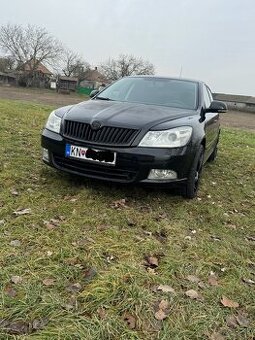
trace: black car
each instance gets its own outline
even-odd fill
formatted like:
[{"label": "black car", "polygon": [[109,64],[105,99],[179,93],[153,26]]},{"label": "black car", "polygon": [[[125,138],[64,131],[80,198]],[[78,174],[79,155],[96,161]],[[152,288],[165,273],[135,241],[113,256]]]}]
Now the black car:
[{"label": "black car", "polygon": [[136,76],[123,78],[94,95],[92,99],[75,105],[59,108],[51,113],[42,134],[43,159],[45,163],[60,170],[87,177],[123,183],[141,182],[146,183],[181,184],[184,197],[191,198],[196,196],[201,172],[204,162],[215,160],[220,133],[219,112],[225,112],[227,108],[224,103],[213,100],[212,94],[207,85],[200,81],[149,76]]}]

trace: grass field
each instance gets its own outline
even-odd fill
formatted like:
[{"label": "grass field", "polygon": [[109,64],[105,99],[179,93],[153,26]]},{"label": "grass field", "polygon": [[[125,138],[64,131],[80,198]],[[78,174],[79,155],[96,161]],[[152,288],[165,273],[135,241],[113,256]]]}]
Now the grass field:
[{"label": "grass field", "polygon": [[251,339],[255,338],[255,185],[255,133],[237,130],[223,129],[218,158],[216,162],[205,167],[198,199],[189,201],[165,191],[140,187],[114,185],[75,178],[58,172],[41,163],[40,132],[52,107],[12,101],[2,100],[0,106],[0,269],[0,339],[141,339]]}]

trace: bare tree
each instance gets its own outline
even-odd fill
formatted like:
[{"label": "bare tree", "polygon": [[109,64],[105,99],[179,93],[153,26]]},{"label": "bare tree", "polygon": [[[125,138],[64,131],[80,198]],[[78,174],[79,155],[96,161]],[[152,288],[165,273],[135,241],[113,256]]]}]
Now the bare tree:
[{"label": "bare tree", "polygon": [[0,71],[2,72],[6,72],[14,70],[15,66],[15,61],[12,57],[8,56],[4,56],[6,57],[0,57]]},{"label": "bare tree", "polygon": [[88,70],[90,67],[89,63],[88,63],[83,60],[82,59],[80,55],[76,53],[69,49],[65,48],[62,52],[61,56],[59,60],[58,72],[63,73],[65,76],[70,77],[72,76],[80,79],[86,70]]},{"label": "bare tree", "polygon": [[40,63],[44,62],[50,65],[58,56],[62,49],[62,47],[58,40],[56,39],[43,28],[35,26],[27,25],[29,26],[15,25],[8,24],[0,26],[0,47],[11,57],[15,60],[18,66],[22,68],[22,67],[26,62],[30,70],[32,77]]},{"label": "bare tree", "polygon": [[148,61],[141,59],[143,58],[138,58],[132,55],[121,54],[117,59],[109,59],[106,63],[101,64],[100,71],[107,79],[112,80],[116,80],[125,76],[138,75],[154,75],[155,71],[154,65]]}]

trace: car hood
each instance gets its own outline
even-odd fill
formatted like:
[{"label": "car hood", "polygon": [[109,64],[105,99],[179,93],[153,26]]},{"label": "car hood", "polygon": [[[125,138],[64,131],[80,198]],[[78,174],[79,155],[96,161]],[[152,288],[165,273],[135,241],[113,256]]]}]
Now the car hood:
[{"label": "car hood", "polygon": [[100,121],[102,125],[109,126],[125,127],[130,128],[141,129],[150,128],[163,122],[178,119],[196,114],[196,111],[192,110],[173,108],[161,106],[149,105],[135,103],[131,103],[112,101],[91,100],[72,106],[65,114],[63,119],[82,122],[91,124],[94,120]]}]

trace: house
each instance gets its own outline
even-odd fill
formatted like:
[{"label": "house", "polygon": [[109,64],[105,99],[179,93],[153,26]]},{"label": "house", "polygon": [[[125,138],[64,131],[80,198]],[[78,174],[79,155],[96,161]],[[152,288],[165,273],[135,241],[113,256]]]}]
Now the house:
[{"label": "house", "polygon": [[43,64],[37,60],[33,60],[31,59],[18,67],[16,74],[17,74],[18,81],[19,85],[23,86],[44,87],[49,87],[50,81],[51,75],[52,77],[52,72]]},{"label": "house", "polygon": [[254,112],[255,114],[255,97],[250,96],[238,95],[227,94],[215,93],[213,96],[215,100],[217,100],[225,102],[230,110],[238,110],[243,111]]},{"label": "house", "polygon": [[102,84],[107,84],[110,82],[99,72],[97,67],[96,67],[92,70],[88,70],[84,73],[83,78],[80,83],[80,87],[83,88],[95,89],[99,88]]},{"label": "house", "polygon": [[59,76],[57,79],[56,83],[56,87],[58,92],[63,91],[63,90],[67,92],[74,91],[76,90],[78,83],[78,78],[74,77]]},{"label": "house", "polygon": [[23,64],[23,65],[19,68],[25,72],[31,72],[31,70],[34,70],[34,72],[48,76],[51,76],[52,74],[52,72],[48,70],[48,68],[40,62],[37,60],[33,61],[32,59]]},{"label": "house", "polygon": [[10,73],[0,72],[0,85],[10,86],[11,85],[16,85],[16,77],[15,75]]}]

